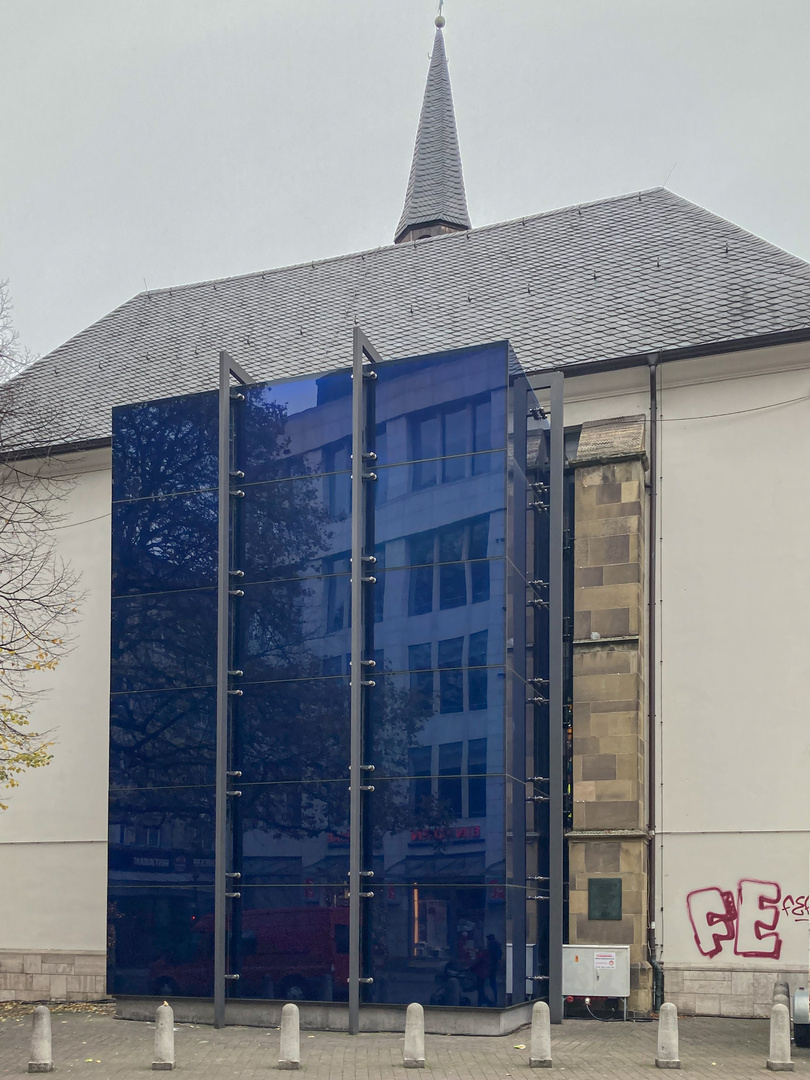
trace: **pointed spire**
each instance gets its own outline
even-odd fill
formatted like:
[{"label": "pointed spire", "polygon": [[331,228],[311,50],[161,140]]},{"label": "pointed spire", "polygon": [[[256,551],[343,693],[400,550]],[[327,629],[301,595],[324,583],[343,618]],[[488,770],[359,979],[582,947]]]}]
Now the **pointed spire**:
[{"label": "pointed spire", "polygon": [[395,243],[470,228],[450,81],[443,39],[444,17],[440,14],[435,18],[436,31],[403,211],[395,235]]}]

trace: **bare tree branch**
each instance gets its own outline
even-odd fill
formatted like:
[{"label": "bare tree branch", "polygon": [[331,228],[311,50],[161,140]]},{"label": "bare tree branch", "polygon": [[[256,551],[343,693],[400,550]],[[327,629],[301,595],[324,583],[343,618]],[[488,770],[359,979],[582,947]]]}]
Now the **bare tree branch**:
[{"label": "bare tree branch", "polygon": [[7,283],[0,281],[0,789],[17,787],[21,772],[48,764],[51,759],[48,733],[31,730],[27,712],[38,693],[35,672],[52,670],[70,647],[70,636],[80,600],[77,575],[60,559],[52,532],[64,517],[64,501],[75,481],[42,449],[50,444],[58,405],[30,404],[15,377],[34,359],[19,345]]}]

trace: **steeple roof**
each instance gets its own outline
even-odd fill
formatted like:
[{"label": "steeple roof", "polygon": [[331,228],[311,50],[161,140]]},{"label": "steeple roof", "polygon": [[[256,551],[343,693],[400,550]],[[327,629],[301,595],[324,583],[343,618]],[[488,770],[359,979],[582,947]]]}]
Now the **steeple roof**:
[{"label": "steeple roof", "polygon": [[407,231],[419,226],[442,224],[458,230],[470,229],[471,225],[467,207],[450,80],[443,37],[444,18],[440,15],[436,20],[436,31],[403,211],[395,235],[395,242],[399,242]]}]

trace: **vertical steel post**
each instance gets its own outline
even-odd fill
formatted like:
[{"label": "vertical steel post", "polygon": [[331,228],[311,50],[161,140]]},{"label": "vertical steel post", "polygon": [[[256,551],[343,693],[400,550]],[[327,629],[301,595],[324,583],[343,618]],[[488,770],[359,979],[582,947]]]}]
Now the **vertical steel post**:
[{"label": "vertical steel post", "polygon": [[549,1008],[551,1023],[561,1023],[563,1010],[562,971],[564,862],[563,807],[564,768],[563,710],[564,682],[563,657],[563,538],[564,456],[564,376],[560,371],[549,375],[551,423],[550,432],[550,473],[549,674],[549,895]]},{"label": "vertical steel post", "polygon": [[526,704],[527,692],[526,673],[527,623],[526,605],[527,557],[527,452],[528,384],[524,376],[512,381],[513,449],[514,463],[512,470],[509,520],[511,532],[507,548],[513,565],[508,570],[513,642],[512,653],[513,675],[511,681],[511,718],[512,722],[510,771],[514,779],[512,834],[512,881],[523,890],[522,902],[515,904],[512,913],[512,1004],[518,1004],[526,998],[526,818],[527,814],[526,727]]},{"label": "vertical steel post", "polygon": [[356,327],[353,334],[352,393],[352,457],[351,598],[352,607],[350,701],[350,827],[349,884],[349,1032],[356,1035],[359,1030],[360,971],[360,952],[361,831],[362,697],[364,631],[363,620],[363,565],[362,560],[365,532],[365,495],[363,483],[365,438],[365,394],[363,380],[363,350],[361,333]]},{"label": "vertical steel post", "polygon": [[361,912],[363,832],[362,813],[363,759],[364,667],[366,639],[364,588],[367,523],[366,519],[367,503],[365,485],[367,437],[367,407],[365,383],[364,359],[379,363],[379,355],[359,328],[355,327],[353,335],[352,392],[352,515],[351,538],[351,597],[352,611],[350,699],[350,795],[349,910],[349,1033],[359,1033],[359,1017],[361,970]]},{"label": "vertical steel post", "polygon": [[229,608],[230,533],[231,409],[230,384],[232,376],[245,385],[251,381],[241,368],[223,350],[219,356],[218,447],[217,670],[216,697],[216,744],[214,946],[214,1022],[216,1027],[223,1027],[225,1022],[226,942],[226,878],[228,854],[228,823],[227,800],[228,776],[228,726]]}]

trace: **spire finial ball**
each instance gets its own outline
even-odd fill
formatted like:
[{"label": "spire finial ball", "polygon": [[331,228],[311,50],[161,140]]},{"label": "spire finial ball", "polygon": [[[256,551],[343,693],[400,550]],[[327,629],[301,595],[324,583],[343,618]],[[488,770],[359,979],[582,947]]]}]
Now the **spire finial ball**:
[{"label": "spire finial ball", "polygon": [[434,21],[437,28],[443,28],[446,23],[446,18],[442,15],[437,15]]}]

